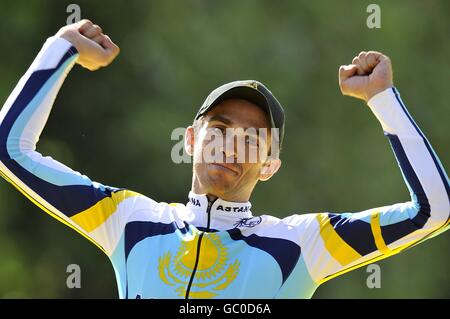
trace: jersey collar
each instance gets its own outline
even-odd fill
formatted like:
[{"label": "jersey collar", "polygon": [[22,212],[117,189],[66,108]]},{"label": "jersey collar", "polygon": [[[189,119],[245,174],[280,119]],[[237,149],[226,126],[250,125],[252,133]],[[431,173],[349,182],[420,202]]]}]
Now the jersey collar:
[{"label": "jersey collar", "polygon": [[218,215],[223,216],[227,216],[237,218],[245,218],[252,217],[251,208],[251,202],[234,202],[226,201],[220,198],[218,198],[214,201],[210,203],[207,198],[206,194],[197,194],[190,191],[189,194],[189,202],[187,203],[187,207],[196,212],[208,213],[208,205],[210,205],[209,213],[213,216]]}]

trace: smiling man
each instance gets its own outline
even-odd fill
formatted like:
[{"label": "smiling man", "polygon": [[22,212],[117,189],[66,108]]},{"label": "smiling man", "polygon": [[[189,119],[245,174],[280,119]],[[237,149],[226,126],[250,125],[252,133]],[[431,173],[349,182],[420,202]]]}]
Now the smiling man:
[{"label": "smiling man", "polygon": [[[193,156],[193,181],[187,204],[170,204],[155,201],[139,193],[98,183],[58,162],[37,152],[36,144],[49,116],[56,95],[70,69],[77,63],[90,70],[110,65],[120,50],[99,27],[86,19],[73,25],[63,27],[54,37],[49,38],[33,63],[11,94],[0,112],[0,169],[2,176],[42,209],[88,238],[108,255],[113,264],[121,298],[310,298],[321,283],[353,269],[400,252],[446,230],[449,223],[449,180],[433,149],[408,112],[393,84],[391,64],[388,57],[376,51],[362,52],[348,65],[340,66],[339,83],[343,94],[364,100],[377,118],[390,142],[411,196],[410,201],[351,213],[340,214],[329,212],[288,216],[282,219],[267,215],[258,216],[251,211],[250,197],[258,181],[267,181],[280,167],[279,153],[284,136],[284,112],[279,102],[263,84],[253,80],[228,83],[211,92],[195,117],[193,125],[186,130],[185,145],[187,152]],[[204,160],[205,151],[210,145],[209,133],[215,133],[215,140],[223,142],[211,152],[215,160]],[[250,132],[267,129],[267,140]],[[254,162],[248,158],[252,150],[258,154]]]}]

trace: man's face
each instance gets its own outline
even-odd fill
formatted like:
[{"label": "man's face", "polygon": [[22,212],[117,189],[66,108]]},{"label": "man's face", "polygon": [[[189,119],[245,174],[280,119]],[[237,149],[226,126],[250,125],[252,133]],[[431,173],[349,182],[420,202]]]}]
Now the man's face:
[{"label": "man's face", "polygon": [[[233,201],[244,201],[248,199],[257,182],[261,177],[261,168],[267,165],[267,157],[270,146],[270,124],[268,116],[260,107],[248,101],[240,99],[229,99],[218,104],[205,115],[196,131],[193,146],[194,167],[193,168],[195,188],[205,193]],[[267,137],[258,134],[263,128],[267,133]],[[220,145],[212,149],[211,145]],[[253,157],[249,154],[258,155]]]}]

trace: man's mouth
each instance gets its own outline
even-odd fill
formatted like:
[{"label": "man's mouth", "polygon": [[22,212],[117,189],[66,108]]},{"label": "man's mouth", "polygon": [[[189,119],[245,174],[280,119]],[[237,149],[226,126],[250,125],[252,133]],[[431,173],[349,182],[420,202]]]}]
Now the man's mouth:
[{"label": "man's mouth", "polygon": [[222,170],[230,172],[236,175],[239,175],[240,173],[240,169],[233,164],[227,163],[221,163],[213,162],[215,163],[211,163],[208,165],[212,165]]}]

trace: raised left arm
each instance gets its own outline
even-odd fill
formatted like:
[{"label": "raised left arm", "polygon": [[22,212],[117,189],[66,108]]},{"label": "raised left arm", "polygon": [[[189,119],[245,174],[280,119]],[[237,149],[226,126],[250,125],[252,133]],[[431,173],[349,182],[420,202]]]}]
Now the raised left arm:
[{"label": "raised left arm", "polygon": [[285,222],[296,228],[304,262],[313,281],[319,284],[344,273],[380,259],[388,257],[420,243],[448,229],[450,220],[450,185],[448,177],[434,150],[407,110],[398,92],[393,86],[391,64],[389,58],[378,52],[363,52],[348,65],[340,67],[340,86],[343,94],[365,100],[383,128],[384,134],[388,137],[404,179],[410,193],[410,201],[356,212],[335,213],[327,212],[317,214],[295,215],[286,218]]}]

